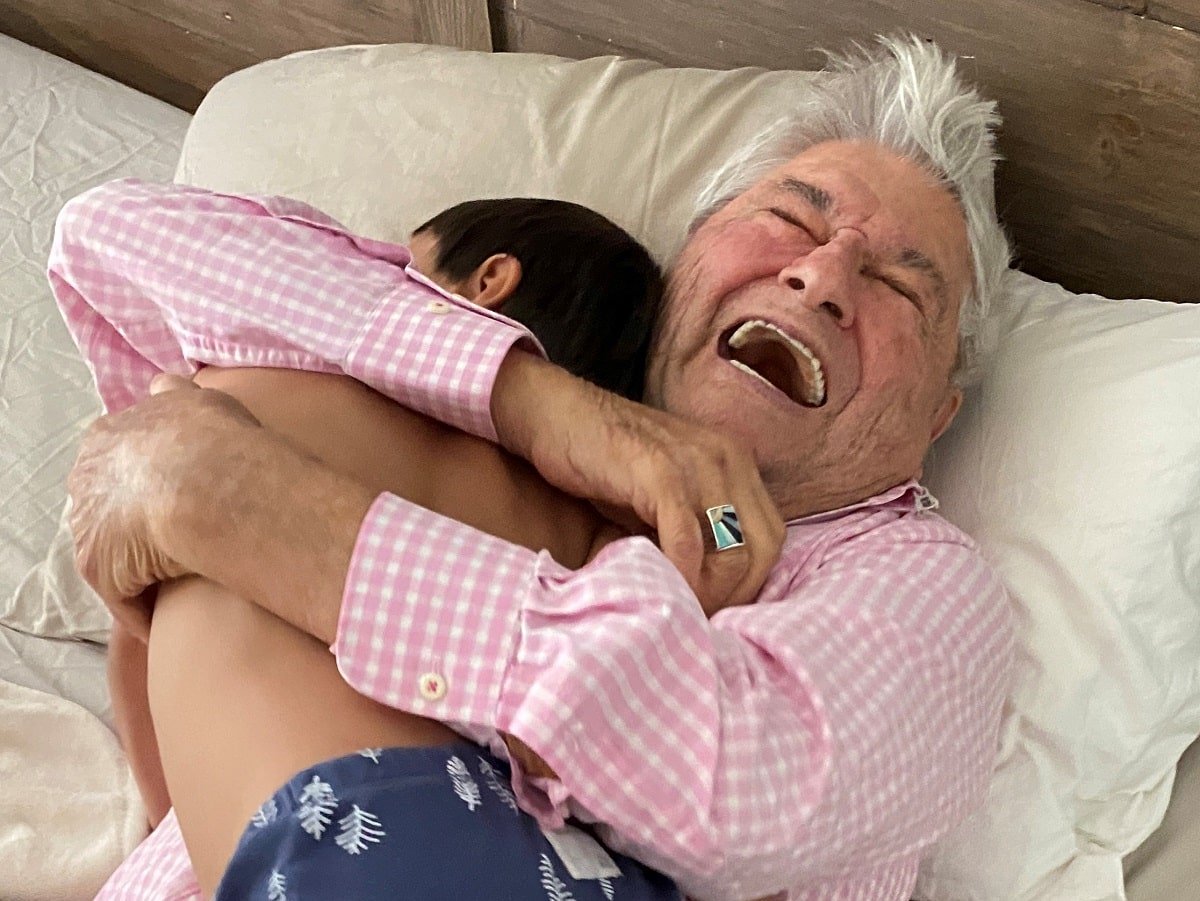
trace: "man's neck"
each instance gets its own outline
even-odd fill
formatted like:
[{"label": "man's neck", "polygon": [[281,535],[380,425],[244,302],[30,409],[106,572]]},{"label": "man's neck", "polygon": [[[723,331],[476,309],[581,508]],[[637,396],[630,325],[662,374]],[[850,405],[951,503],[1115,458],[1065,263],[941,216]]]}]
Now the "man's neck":
[{"label": "man's neck", "polygon": [[784,484],[777,484],[769,473],[763,473],[764,483],[785,521],[841,509],[870,499],[896,486],[912,480],[917,476],[898,477],[894,475],[882,475],[873,481],[865,482],[860,479],[840,485],[830,478],[828,473],[822,473],[822,478],[803,479],[797,480],[794,476]]}]

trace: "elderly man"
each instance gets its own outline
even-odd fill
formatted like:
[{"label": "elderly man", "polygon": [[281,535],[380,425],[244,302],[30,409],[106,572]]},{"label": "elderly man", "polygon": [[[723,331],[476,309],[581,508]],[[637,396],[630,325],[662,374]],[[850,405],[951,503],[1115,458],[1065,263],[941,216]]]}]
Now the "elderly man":
[{"label": "elderly man", "polygon": [[[148,611],[132,598],[162,578],[187,571],[211,579],[331,648],[341,675],[357,692],[393,708],[452,724],[498,749],[501,732],[531,750],[532,769],[515,762],[512,785],[522,809],[552,827],[571,815],[593,825],[606,844],[665,872],[694,898],[908,899],[922,855],[983,798],[1012,654],[1005,592],[970,540],[932,512],[937,503],[917,482],[928,447],[952,421],[977,360],[983,310],[1009,255],[991,205],[994,107],[960,84],[949,61],[919,40],[901,40],[844,62],[795,118],[718,173],[673,270],[652,353],[643,407],[593,389],[529,352],[513,326],[460,305],[432,316],[423,304],[361,304],[302,291],[323,260],[276,258],[269,272],[242,266],[222,282],[223,250],[197,238],[160,247],[145,239],[165,210],[130,199],[100,211],[77,206],[62,226],[51,272],[61,297],[84,299],[78,283],[109,264],[123,298],[154,289],[170,314],[144,360],[147,383],[168,335],[188,365],[270,365],[344,372],[443,422],[498,442],[562,490],[638,517],[659,539],[624,538],[577,572],[387,494],[377,495],[277,440],[231,399],[211,390],[166,391],[103,420],[89,432],[72,479],[80,566],[121,620],[143,631]],[[139,851],[110,897],[182,897],[189,882],[171,817]],[[728,505],[739,513],[745,547],[705,551],[703,511]],[[205,330],[196,312],[250,308],[242,327]],[[163,270],[127,264],[147,252],[181,268],[176,279],[154,281]],[[118,246],[72,268],[91,232]],[[382,259],[381,244],[356,241],[352,253]],[[231,215],[218,198],[188,215]]]}]

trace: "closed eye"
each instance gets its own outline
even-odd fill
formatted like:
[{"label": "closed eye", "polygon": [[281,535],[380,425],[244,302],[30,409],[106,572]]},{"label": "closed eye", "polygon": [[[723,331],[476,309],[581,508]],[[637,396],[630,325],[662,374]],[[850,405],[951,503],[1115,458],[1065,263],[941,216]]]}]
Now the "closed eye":
[{"label": "closed eye", "polygon": [[778,218],[802,230],[810,237],[814,237],[810,229],[799,219],[785,210],[775,207],[771,207],[768,211]]},{"label": "closed eye", "polygon": [[898,294],[904,297],[920,310],[921,308],[920,298],[917,293],[908,288],[906,285],[882,275],[876,275],[875,277],[893,291]]}]

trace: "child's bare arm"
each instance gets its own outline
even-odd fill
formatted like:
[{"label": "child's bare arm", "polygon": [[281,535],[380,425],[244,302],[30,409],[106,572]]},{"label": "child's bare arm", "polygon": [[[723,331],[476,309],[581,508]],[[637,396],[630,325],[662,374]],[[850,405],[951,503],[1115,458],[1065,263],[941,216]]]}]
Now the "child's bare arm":
[{"label": "child's bare arm", "polygon": [[150,826],[156,827],[171,807],[150,710],[147,691],[147,647],[119,624],[114,624],[109,643],[107,673],[116,729],[145,805]]}]

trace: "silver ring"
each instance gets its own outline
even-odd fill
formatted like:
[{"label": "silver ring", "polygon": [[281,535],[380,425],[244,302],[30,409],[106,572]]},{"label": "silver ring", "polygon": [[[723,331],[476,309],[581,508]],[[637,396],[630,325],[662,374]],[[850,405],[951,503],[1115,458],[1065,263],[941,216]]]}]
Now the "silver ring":
[{"label": "silver ring", "polygon": [[744,546],[745,542],[737,513],[732,505],[726,504],[708,508],[705,513],[711,536],[711,543],[710,548],[718,552]]}]

